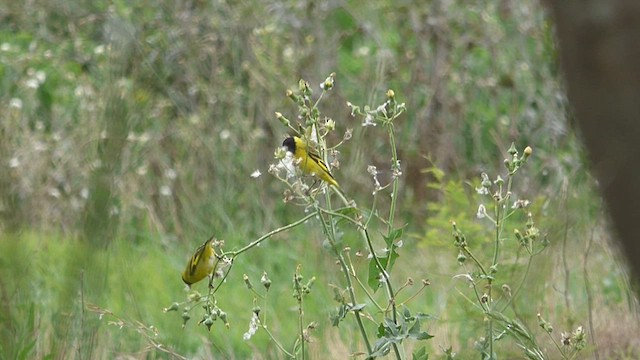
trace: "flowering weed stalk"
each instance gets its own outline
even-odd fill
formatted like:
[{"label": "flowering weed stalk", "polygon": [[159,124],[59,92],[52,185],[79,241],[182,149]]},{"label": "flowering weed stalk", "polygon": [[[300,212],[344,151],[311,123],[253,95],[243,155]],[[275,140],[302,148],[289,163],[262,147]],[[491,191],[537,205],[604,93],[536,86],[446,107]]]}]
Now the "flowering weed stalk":
[{"label": "flowering weed stalk", "polygon": [[[433,337],[421,329],[421,323],[429,316],[420,312],[412,314],[407,305],[429,284],[428,280],[422,280],[422,287],[402,300],[398,301],[398,293],[414,285],[414,281],[409,279],[396,288],[391,277],[391,272],[403,243],[402,239],[404,226],[396,227],[395,218],[400,179],[402,172],[396,149],[394,121],[406,110],[404,104],[398,104],[393,90],[388,90],[385,103],[373,109],[367,106],[361,108],[348,103],[353,116],[363,116],[363,126],[378,126],[387,131],[391,156],[390,172],[391,180],[389,184],[380,184],[377,167],[369,166],[367,170],[374,180],[372,204],[370,210],[359,207],[336,183],[331,185],[313,175],[302,173],[300,163],[286,147],[278,147],[273,154],[277,162],[269,167],[269,172],[285,185],[283,196],[284,202],[304,209],[306,215],[294,222],[274,230],[236,250],[217,252],[222,264],[227,266],[219,275],[222,280],[210,286],[207,296],[191,295],[196,304],[204,302],[206,311],[202,323],[208,326],[214,321],[219,310],[214,298],[232,268],[236,257],[254,248],[273,235],[316,220],[326,239],[326,246],[339,264],[344,280],[344,285],[335,288],[335,298],[339,305],[330,318],[336,327],[351,313],[354,318],[366,350],[354,354],[364,354],[368,360],[386,355],[392,351],[396,359],[407,359],[403,346],[404,340],[425,340]],[[288,89],[286,94],[298,107],[298,116],[295,124],[280,112],[276,112],[276,118],[287,130],[289,136],[294,135],[304,141],[309,152],[313,150],[313,156],[331,171],[339,168],[339,147],[351,139],[352,129],[345,130],[340,141],[336,145],[328,146],[329,135],[338,127],[333,119],[321,116],[318,106],[323,98],[334,86],[335,74],[331,74],[320,86],[322,92],[314,101],[311,86],[305,80],[300,80],[297,92]],[[310,332],[318,325],[314,322],[304,326],[303,309],[304,301],[314,280],[304,283],[298,267],[294,276],[294,295],[298,309],[298,336],[292,351],[287,351],[267,328],[265,315],[261,317],[259,307],[255,306],[249,328],[244,337],[248,340],[260,328],[265,330],[276,345],[287,357],[304,359]],[[366,281],[362,281],[352,261],[349,247],[343,245],[341,227],[345,222],[354,227],[364,242],[369,253],[368,274]],[[376,221],[387,229],[381,236],[385,246],[378,250],[368,230]],[[391,199],[386,218],[380,218],[377,198],[386,192]],[[413,354],[413,359],[428,359],[425,347],[419,347]],[[386,303],[380,303],[373,294],[381,287],[385,289]],[[246,275],[244,281],[257,298],[268,298],[255,291]],[[365,321],[372,322],[377,330],[375,343],[370,330]],[[183,317],[187,320],[195,304],[184,308]],[[367,298],[368,303],[359,299],[363,295]],[[185,304],[174,304],[175,310]],[[370,303],[376,308],[369,310]]]},{"label": "flowering weed stalk", "polygon": [[[531,201],[523,199],[514,199],[512,189],[515,176],[534,152],[531,147],[526,147],[521,155],[513,144],[508,150],[509,157],[503,161],[507,171],[505,180],[499,175],[492,179],[485,173],[481,173],[480,186],[475,190],[481,197],[488,198],[490,205],[480,204],[476,216],[483,221],[487,221],[491,224],[493,249],[489,261],[484,260],[471,249],[470,243],[477,243],[478,238],[468,241],[462,230],[454,220],[452,224],[452,233],[455,245],[458,249],[458,262],[464,266],[467,272],[453,277],[466,280],[472,290],[472,297],[462,295],[482,313],[486,326],[485,335],[476,342],[476,347],[481,353],[483,359],[497,359],[494,343],[508,335],[512,337],[528,358],[541,360],[547,357],[538,345],[532,332],[518,320],[507,315],[506,312],[520,292],[530,270],[533,258],[544,250],[549,244],[534,222],[532,213],[528,211]],[[500,275],[501,254],[503,242],[509,241],[505,234],[505,227],[512,218],[522,211],[526,212],[526,221],[523,228],[514,227],[512,237],[528,256],[526,267],[522,278],[513,291],[509,284],[502,284],[497,292],[496,283]],[[562,349],[558,348],[565,358]]]},{"label": "flowering weed stalk", "polygon": [[[395,227],[395,217],[400,179],[402,172],[396,149],[394,121],[406,110],[404,104],[398,104],[394,92],[389,90],[384,103],[373,109],[367,106],[361,108],[348,103],[353,116],[361,116],[365,127],[379,127],[387,131],[391,156],[390,172],[392,181],[384,186],[379,182],[377,167],[369,166],[367,170],[374,180],[372,207],[364,211],[340,189],[315,180],[309,184],[306,177],[298,168],[291,154],[282,149],[276,149],[275,156],[278,162],[268,171],[287,185],[284,195],[285,202],[296,204],[315,214],[326,237],[328,247],[341,267],[346,285],[344,289],[336,289],[336,299],[339,305],[332,317],[333,324],[337,326],[351,312],[354,316],[366,349],[367,358],[376,358],[392,351],[396,359],[406,358],[402,345],[404,339],[425,340],[432,336],[420,329],[420,324],[427,316],[421,313],[413,315],[406,306],[400,311],[397,299],[398,292],[408,286],[413,285],[413,281],[408,281],[396,291],[390,273],[399,254],[397,249],[402,246],[403,227]],[[327,146],[327,136],[336,129],[336,121],[319,115],[318,103],[334,85],[335,74],[331,74],[321,85],[322,92],[316,102],[311,99],[312,91],[306,81],[300,80],[298,94],[287,90],[287,96],[297,103],[299,111],[297,127],[292,126],[291,121],[279,113],[275,113],[278,120],[315,149],[326,164],[330,164],[336,169],[339,165],[337,149],[351,138],[351,129],[345,131],[340,142],[334,146]],[[366,245],[369,255],[369,272],[365,287],[351,261],[350,248],[342,245],[341,234],[338,229],[343,222],[353,225]],[[369,230],[374,221],[380,221],[387,229],[383,237],[385,247],[377,251]],[[383,219],[377,216],[377,197],[387,190],[391,199],[387,217]],[[376,322],[378,330],[376,343],[371,342],[369,334],[363,320],[365,317]],[[364,295],[376,308],[376,312],[366,311],[367,303],[359,302],[354,283],[359,285]],[[385,289],[386,304],[379,304],[373,294],[381,287]],[[418,350],[418,358],[427,357],[423,348]],[[413,298],[415,294],[401,304],[405,305]],[[425,280],[419,293],[429,283]],[[382,317],[376,321],[374,314],[378,314]]]}]

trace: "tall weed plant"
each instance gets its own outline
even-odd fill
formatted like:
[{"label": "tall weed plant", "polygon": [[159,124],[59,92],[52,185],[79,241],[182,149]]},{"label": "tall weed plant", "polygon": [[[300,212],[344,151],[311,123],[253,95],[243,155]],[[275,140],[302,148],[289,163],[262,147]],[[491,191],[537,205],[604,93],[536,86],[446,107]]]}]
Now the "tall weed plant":
[{"label": "tall weed plant", "polygon": [[[256,246],[276,234],[302,225],[319,227],[325,239],[308,238],[303,241],[323,241],[323,247],[338,264],[343,281],[334,287],[335,310],[330,315],[334,327],[349,319],[356,322],[364,349],[353,349],[353,354],[360,354],[372,359],[392,353],[397,360],[407,358],[406,341],[411,340],[420,341],[427,340],[433,336],[422,329],[429,316],[423,312],[410,310],[411,301],[429,285],[428,280],[415,281],[411,278],[399,280],[391,275],[402,250],[404,240],[403,231],[405,224],[398,226],[395,217],[402,173],[401,162],[397,155],[395,123],[405,110],[404,104],[397,102],[395,93],[389,89],[386,101],[378,106],[360,108],[349,103],[352,115],[363,117],[362,126],[378,128],[387,133],[390,161],[384,171],[370,165],[367,170],[372,180],[368,190],[371,195],[369,208],[356,204],[338,185],[330,185],[313,176],[300,172],[293,154],[280,147],[275,150],[276,163],[269,168],[269,172],[284,185],[283,199],[285,204],[299,209],[300,219],[270,232],[240,248],[232,250],[220,250],[218,260],[227,265],[220,267],[219,282],[211,284],[207,295],[192,293],[187,302],[174,304],[166,310],[181,310],[185,324],[191,317],[191,313],[198,310],[204,303],[204,312],[200,323],[210,328],[217,319],[228,325],[226,313],[216,305],[216,294],[224,291],[224,280],[232,269],[236,258],[250,251],[259,251]],[[339,156],[341,147],[351,143],[351,129],[347,129],[335,145],[329,145],[340,122],[321,114],[320,107],[322,99],[334,88],[336,74],[332,74],[320,85],[321,93],[316,98],[308,81],[300,80],[297,91],[288,90],[287,95],[298,107],[298,114],[293,121],[277,111],[276,117],[290,135],[294,135],[306,142],[309,150],[313,149],[335,172],[340,168]],[[271,281],[265,272],[260,280],[262,290],[258,291],[248,275],[243,276],[246,286],[256,296],[251,323],[244,337],[247,341],[260,329],[266,332],[279,349],[289,358],[304,358],[308,356],[305,348],[317,323],[304,319],[304,299],[311,295],[314,278],[304,282],[300,265],[293,275],[293,288],[299,319],[299,331],[291,348],[286,348],[276,335],[269,330],[267,318],[258,305],[261,299],[267,299]],[[344,241],[344,231],[355,231],[366,249],[364,253],[355,252]],[[357,270],[353,259],[365,256],[368,260],[365,273]],[[428,356],[425,347],[421,345],[413,353],[413,358],[424,359]],[[378,206],[377,199],[384,196],[390,198],[390,205],[386,210]],[[378,177],[379,170],[389,174],[390,183],[382,184]],[[380,236],[372,236],[374,229],[380,231]]]}]

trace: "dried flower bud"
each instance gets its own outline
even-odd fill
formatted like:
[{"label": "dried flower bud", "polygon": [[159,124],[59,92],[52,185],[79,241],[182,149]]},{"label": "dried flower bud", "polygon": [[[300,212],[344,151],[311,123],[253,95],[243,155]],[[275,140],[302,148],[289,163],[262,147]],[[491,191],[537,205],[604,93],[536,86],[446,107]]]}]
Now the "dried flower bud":
[{"label": "dried flower bud", "polygon": [[297,104],[301,104],[302,102],[299,96],[295,94],[292,90],[288,89],[286,92],[286,96],[288,97]]},{"label": "dried flower bud", "polygon": [[248,276],[249,275],[243,274],[243,280],[248,289],[250,290],[254,287],[253,286]]},{"label": "dried flower bud", "polygon": [[457,261],[461,264],[465,262],[467,258],[463,252],[461,251],[460,251],[457,257]]},{"label": "dried flower bud", "polygon": [[309,97],[312,93],[312,91],[310,87],[308,82],[303,79],[300,79],[298,84],[299,90],[302,95],[306,97]]},{"label": "dried flower bud", "polygon": [[213,326],[214,321],[212,317],[211,316],[207,316],[202,322],[208,329],[210,331],[212,324]]},{"label": "dried flower bud", "polygon": [[352,137],[352,135],[353,129],[347,129],[344,134],[342,139],[346,141],[351,139]]},{"label": "dried flower bud", "polygon": [[509,285],[507,284],[503,284],[501,288],[505,296],[510,298],[512,295],[511,289]]},{"label": "dried flower bud", "polygon": [[328,131],[333,131],[335,128],[336,124],[334,120],[329,118],[329,119],[326,120],[325,127]]},{"label": "dried flower bud", "polygon": [[190,319],[191,318],[188,312],[185,310],[182,314],[183,324],[183,328],[184,326]]},{"label": "dried flower bud", "polygon": [[290,125],[290,121],[279,112],[275,112],[276,118],[285,126],[289,127]]},{"label": "dried flower bud", "polygon": [[553,331],[553,327],[547,321],[542,318],[540,313],[537,314],[538,320],[538,325],[545,331],[549,334],[551,334]]},{"label": "dried flower bud", "polygon": [[263,272],[263,274],[261,278],[261,283],[266,289],[268,291],[270,287],[272,282],[271,281],[268,277],[266,272]]},{"label": "dried flower bud", "polygon": [[320,83],[320,88],[324,90],[330,90],[333,88],[334,82],[335,72],[329,75],[321,85]]},{"label": "dried flower bud", "polygon": [[389,89],[386,94],[386,96],[390,99],[391,99],[395,98],[395,94],[393,90]]},{"label": "dried flower bud", "polygon": [[179,309],[179,304],[175,302],[170,305],[172,306],[163,309],[163,312],[176,311]]}]

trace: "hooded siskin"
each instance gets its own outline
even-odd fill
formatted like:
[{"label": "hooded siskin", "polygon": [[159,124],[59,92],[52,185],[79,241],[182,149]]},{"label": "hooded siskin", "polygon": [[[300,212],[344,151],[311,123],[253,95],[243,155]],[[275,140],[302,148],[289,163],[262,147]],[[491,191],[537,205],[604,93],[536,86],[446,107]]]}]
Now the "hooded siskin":
[{"label": "hooded siskin", "polygon": [[214,236],[203,244],[195,251],[182,275],[182,280],[189,286],[200,281],[211,274],[212,274],[216,266],[216,254],[213,245]]},{"label": "hooded siskin", "polygon": [[339,188],[339,184],[331,174],[325,163],[316,152],[309,148],[305,142],[299,137],[294,136],[286,138],[282,145],[293,154],[294,158],[299,161],[299,166],[304,173],[318,176],[321,179],[326,182]]}]

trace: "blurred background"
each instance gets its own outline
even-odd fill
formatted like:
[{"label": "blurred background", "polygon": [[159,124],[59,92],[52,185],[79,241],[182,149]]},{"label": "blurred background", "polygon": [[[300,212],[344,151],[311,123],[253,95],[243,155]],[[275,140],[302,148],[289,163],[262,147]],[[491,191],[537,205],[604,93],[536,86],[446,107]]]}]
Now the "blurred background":
[{"label": "blurred background", "polygon": [[[337,85],[320,103],[323,115],[336,120],[335,142],[350,128],[354,137],[341,148],[340,167],[334,174],[348,195],[364,206],[370,204],[373,185],[366,165],[388,169],[387,133],[362,126],[346,104],[379,106],[390,88],[409,110],[395,123],[403,172],[397,221],[406,228],[396,276],[430,280],[431,284],[411,305],[434,316],[427,328],[435,336],[426,346],[436,359],[450,346],[462,359],[477,355],[473,344],[483,333],[482,321],[469,322],[471,306],[458,295],[464,285],[451,278],[461,271],[452,242],[450,220],[466,225],[472,234],[481,233],[484,225],[475,217],[479,202],[475,190],[481,172],[504,174],[503,160],[512,141],[519,150],[530,145],[535,151],[514,188],[519,198],[530,199],[537,224],[551,243],[544,256],[535,259],[517,305],[518,318],[539,333],[540,343],[550,342],[536,325],[539,312],[560,332],[584,325],[589,335],[588,356],[625,359],[638,357],[637,309],[625,268],[609,244],[607,219],[574,131],[557,67],[553,30],[538,1],[491,0],[476,4],[455,0],[358,2],[354,1],[69,1],[0,1],[0,359],[165,358],[283,358],[268,337],[260,332],[248,342],[241,339],[251,317],[253,298],[241,279],[245,273],[256,282],[265,270],[274,283],[266,310],[272,317],[272,330],[292,345],[297,325],[290,282],[298,263],[304,275],[317,278],[305,313],[320,325],[310,346],[312,358],[346,358],[359,348],[355,324],[347,322],[332,328],[328,314],[333,310],[331,285],[343,281],[332,257],[322,247],[323,234],[309,225],[275,237],[238,259],[217,302],[231,318],[229,330],[217,323],[210,332],[192,320],[184,329],[179,314],[161,311],[187,295],[179,275],[194,249],[214,233],[234,249],[300,217],[303,209],[282,202],[283,185],[266,172],[287,132],[273,115],[277,111],[294,120],[298,107],[284,95],[304,78],[318,94],[320,83],[334,71]],[[506,358],[520,358],[521,350],[507,342],[501,349]],[[515,264],[510,274],[520,280],[522,269]],[[390,173],[383,171],[380,179],[388,182]],[[256,178],[249,176],[257,169],[264,175]],[[353,247],[363,247],[353,236]]]}]

